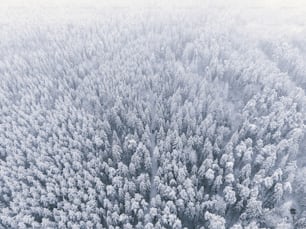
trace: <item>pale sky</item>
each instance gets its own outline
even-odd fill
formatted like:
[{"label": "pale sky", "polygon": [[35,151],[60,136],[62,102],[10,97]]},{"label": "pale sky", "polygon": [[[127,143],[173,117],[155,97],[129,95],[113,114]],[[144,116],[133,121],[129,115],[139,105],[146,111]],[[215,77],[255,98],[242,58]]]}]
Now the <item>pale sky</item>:
[{"label": "pale sky", "polygon": [[247,23],[246,28],[252,32],[260,31],[256,33],[262,33],[261,31],[268,31],[272,28],[281,31],[286,31],[286,33],[294,33],[306,30],[306,0],[0,0],[0,25],[3,24],[31,21],[33,23],[39,24],[43,21],[50,21],[73,20],[77,19],[81,20],[95,17],[94,13],[104,9],[121,8],[127,8],[141,12],[142,9],[163,9],[170,10],[178,8],[194,9],[198,10],[212,8],[220,9],[220,15],[222,16],[223,12],[232,9],[236,10],[236,15],[240,15]]},{"label": "pale sky", "polygon": [[98,7],[128,7],[132,8],[137,7],[159,7],[163,8],[182,7],[204,7],[208,6],[219,7],[252,7],[275,8],[280,8],[284,7],[293,8],[306,9],[306,0],[0,0],[0,7],[24,7],[28,8],[35,7]]}]

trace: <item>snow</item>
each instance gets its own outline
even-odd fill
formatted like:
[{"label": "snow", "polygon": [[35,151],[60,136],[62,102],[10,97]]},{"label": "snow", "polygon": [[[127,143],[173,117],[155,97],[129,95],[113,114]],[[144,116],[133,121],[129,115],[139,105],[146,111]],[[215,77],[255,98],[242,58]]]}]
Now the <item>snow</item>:
[{"label": "snow", "polygon": [[74,1],[23,1],[0,1],[0,228],[219,228],[305,228],[306,202],[305,177],[306,173],[305,144],[306,91],[305,6],[304,1],[203,1],[149,1],[145,4],[140,1]]}]

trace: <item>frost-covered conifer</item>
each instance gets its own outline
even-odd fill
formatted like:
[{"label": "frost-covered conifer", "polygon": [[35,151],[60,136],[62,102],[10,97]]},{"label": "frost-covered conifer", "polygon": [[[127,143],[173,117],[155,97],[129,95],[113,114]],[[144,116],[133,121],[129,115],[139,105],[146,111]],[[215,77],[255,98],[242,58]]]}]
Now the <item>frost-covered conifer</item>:
[{"label": "frost-covered conifer", "polygon": [[303,77],[306,70],[304,40],[285,38],[278,40],[252,36],[238,26],[234,26],[236,19],[220,18],[213,12],[204,11],[193,14],[172,12],[168,15],[160,15],[156,12],[142,15],[123,12],[123,18],[114,12],[109,16],[95,13],[94,19],[45,22],[38,26],[25,21],[26,26],[19,27],[13,23],[0,23],[0,218],[0,228],[208,228],[213,229],[268,228],[305,227],[306,217],[305,160],[305,98],[306,81]]}]

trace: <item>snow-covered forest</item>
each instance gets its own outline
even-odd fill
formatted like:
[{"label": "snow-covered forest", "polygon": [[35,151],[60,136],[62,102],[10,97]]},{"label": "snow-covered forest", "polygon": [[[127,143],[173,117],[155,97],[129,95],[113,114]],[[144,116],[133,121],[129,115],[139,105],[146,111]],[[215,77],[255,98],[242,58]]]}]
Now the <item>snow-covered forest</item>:
[{"label": "snow-covered forest", "polygon": [[141,229],[166,228],[209,229],[306,228],[306,137],[305,133],[306,115],[306,32],[301,15],[295,13],[288,17],[270,14],[262,9],[254,9],[247,11],[228,11],[222,8],[206,9],[147,10],[133,13],[122,8],[106,11],[89,8],[65,17],[48,16],[10,20],[23,11],[15,8],[15,16],[0,17],[0,228],[108,228]]}]

